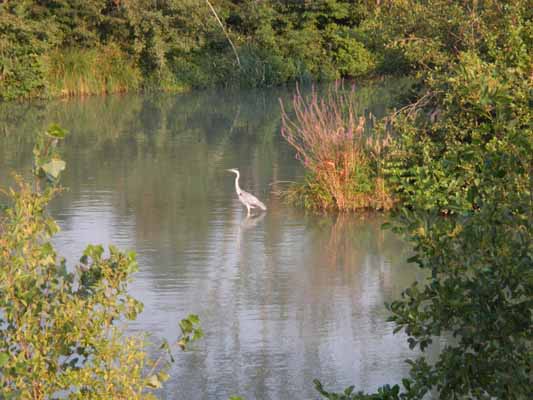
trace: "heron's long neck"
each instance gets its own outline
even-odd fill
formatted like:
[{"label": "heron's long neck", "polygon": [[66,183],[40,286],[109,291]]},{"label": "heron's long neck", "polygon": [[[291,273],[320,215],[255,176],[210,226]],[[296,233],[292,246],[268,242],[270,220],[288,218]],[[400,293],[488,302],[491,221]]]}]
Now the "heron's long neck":
[{"label": "heron's long neck", "polygon": [[239,193],[241,190],[239,186],[239,185],[238,181],[240,176],[239,172],[236,172],[236,176],[235,183],[236,192]]}]

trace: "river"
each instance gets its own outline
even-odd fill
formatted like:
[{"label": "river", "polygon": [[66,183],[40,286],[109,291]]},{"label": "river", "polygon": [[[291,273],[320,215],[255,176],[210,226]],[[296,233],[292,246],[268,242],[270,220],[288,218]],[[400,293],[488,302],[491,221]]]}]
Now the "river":
[{"label": "river", "polygon": [[[3,105],[0,109],[0,178],[4,185],[11,183],[10,171],[29,172],[33,134],[55,121],[70,132],[63,149],[67,167],[61,183],[69,189],[51,204],[51,212],[62,227],[54,242],[72,266],[88,243],[112,244],[137,252],[140,269],[129,288],[132,295],[144,303],[144,312],[127,327],[129,333],[149,332],[151,342],[172,341],[179,335],[178,321],[190,313],[198,314],[206,336],[185,353],[176,350],[169,380],[157,394],[164,399],[225,399],[235,394],[247,399],[318,399],[311,380],[318,377],[328,389],[340,390],[353,383],[358,390],[372,390],[383,383],[398,383],[409,369],[403,360],[413,356],[402,334],[393,335],[384,303],[392,301],[418,276],[415,268],[405,263],[409,250],[399,238],[380,228],[384,218],[376,215],[312,215],[284,204],[276,194],[290,181],[300,180],[304,172],[278,131],[280,122],[278,98],[289,99],[290,89],[242,91],[209,91],[178,95],[162,94],[130,95]],[[269,211],[249,219],[234,190],[234,176],[225,169],[238,168],[241,172],[241,186],[265,202]],[[361,111],[380,113],[394,98],[394,89],[382,87],[361,90]]]}]

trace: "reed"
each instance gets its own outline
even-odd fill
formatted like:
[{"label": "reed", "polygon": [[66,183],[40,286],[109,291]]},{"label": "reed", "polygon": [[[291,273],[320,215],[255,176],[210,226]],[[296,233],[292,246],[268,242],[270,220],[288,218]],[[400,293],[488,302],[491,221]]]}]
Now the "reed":
[{"label": "reed", "polygon": [[74,48],[63,50],[56,50],[49,53],[44,60],[45,72],[49,95],[63,97],[115,93],[136,90],[140,87],[142,79],[141,72],[128,57],[116,44],[109,44],[102,47],[90,49],[82,49]]},{"label": "reed", "polygon": [[364,209],[387,210],[393,206],[394,202],[386,186],[381,170],[382,157],[390,142],[390,136],[382,131],[370,129],[376,119],[371,115],[366,116],[359,110],[354,90],[346,91],[337,83],[329,89],[324,96],[320,96],[314,87],[310,96],[303,96],[298,88],[292,99],[292,117],[281,100],[282,120],[281,134],[296,151],[297,158],[302,162],[308,173],[303,183],[292,185],[286,193],[287,199],[291,202],[300,204],[309,209],[322,210],[336,209],[342,211],[351,211]]}]

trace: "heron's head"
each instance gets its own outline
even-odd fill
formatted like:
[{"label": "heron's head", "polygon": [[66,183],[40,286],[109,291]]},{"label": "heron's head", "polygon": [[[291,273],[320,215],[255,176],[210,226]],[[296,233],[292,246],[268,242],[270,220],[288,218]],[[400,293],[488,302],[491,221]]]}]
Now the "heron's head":
[{"label": "heron's head", "polygon": [[240,172],[236,169],[227,169],[227,171],[232,172],[237,174]]}]

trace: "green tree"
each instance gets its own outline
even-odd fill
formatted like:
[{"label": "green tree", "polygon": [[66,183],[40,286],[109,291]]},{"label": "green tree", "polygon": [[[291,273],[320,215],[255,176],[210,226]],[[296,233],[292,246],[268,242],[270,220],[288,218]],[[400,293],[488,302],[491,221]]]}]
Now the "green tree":
[{"label": "green tree", "polygon": [[[436,336],[450,338],[435,363],[430,365],[424,357],[411,361],[411,375],[402,382],[403,386],[384,386],[375,394],[365,394],[350,388],[344,393],[329,393],[317,382],[317,388],[324,397],[332,399],[421,399],[431,391],[437,392],[440,399],[528,399],[533,385],[533,183],[531,175],[533,171],[532,49],[531,8],[526,0],[501,4],[490,2],[469,2],[471,19],[467,25],[475,30],[465,32],[465,38],[472,38],[472,44],[465,40],[463,50],[455,52],[439,45],[439,52],[447,61],[427,63],[423,75],[423,94],[414,105],[403,109],[398,118],[391,120],[397,138],[395,151],[389,155],[389,183],[396,191],[402,205],[392,226],[413,244],[414,254],[411,260],[428,273],[428,278],[405,290],[401,299],[390,304],[391,321],[407,334],[410,347],[424,351]],[[494,21],[501,30],[489,30],[489,21]],[[453,18],[448,24],[454,26]]]},{"label": "green tree", "polygon": [[10,100],[38,95],[44,90],[45,82],[40,57],[45,52],[47,47],[42,39],[43,25],[28,18],[23,7],[14,7],[10,4],[0,4],[0,100]]}]

